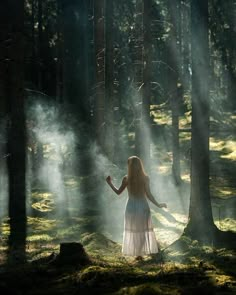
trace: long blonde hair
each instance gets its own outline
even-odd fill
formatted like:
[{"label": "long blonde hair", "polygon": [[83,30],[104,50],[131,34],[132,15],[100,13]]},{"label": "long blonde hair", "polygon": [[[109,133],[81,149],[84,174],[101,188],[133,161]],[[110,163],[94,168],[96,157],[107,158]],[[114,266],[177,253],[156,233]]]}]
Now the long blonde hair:
[{"label": "long blonde hair", "polygon": [[140,158],[136,156],[133,156],[128,158],[128,190],[129,190],[131,194],[138,195],[136,194],[144,193],[144,186],[147,175],[144,169],[143,164]]}]

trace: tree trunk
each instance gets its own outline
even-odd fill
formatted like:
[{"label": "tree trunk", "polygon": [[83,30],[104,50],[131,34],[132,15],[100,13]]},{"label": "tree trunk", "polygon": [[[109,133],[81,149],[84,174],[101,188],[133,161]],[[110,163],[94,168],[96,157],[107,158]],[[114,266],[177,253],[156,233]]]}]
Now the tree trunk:
[{"label": "tree trunk", "polygon": [[90,124],[90,116],[88,94],[88,41],[89,43],[87,34],[88,28],[88,10],[86,1],[60,0],[62,11],[64,49],[63,64],[63,80],[64,100],[71,105],[73,111],[81,122]]},{"label": "tree trunk", "polygon": [[105,58],[104,49],[105,45],[104,24],[104,0],[95,0],[94,3],[94,37],[96,61],[96,80],[95,103],[95,117],[96,135],[96,139],[99,146],[103,148],[104,146],[105,124],[105,65]]},{"label": "tree trunk", "polygon": [[181,183],[180,166],[180,159],[179,136],[179,117],[180,103],[182,99],[180,96],[181,92],[179,91],[180,87],[181,74],[180,67],[180,48],[177,44],[178,38],[177,30],[180,20],[177,20],[177,12],[179,8],[177,4],[177,0],[169,0],[169,10],[171,27],[169,40],[168,45],[168,51],[169,53],[168,62],[170,70],[169,75],[169,86],[170,100],[172,115],[172,152],[173,156],[172,165],[172,172],[173,178],[177,186]]},{"label": "tree trunk", "polygon": [[143,75],[143,45],[143,0],[137,0],[135,10],[135,29],[133,47],[133,58],[134,76],[133,81],[134,79],[134,88],[135,88],[133,100],[134,104],[135,124],[135,154],[140,157],[142,156],[142,152],[141,147],[143,143],[142,138],[141,131],[142,99]]},{"label": "tree trunk", "polygon": [[57,100],[59,103],[63,103],[63,68],[62,64],[63,50],[63,43],[62,32],[63,28],[62,23],[62,9],[60,1],[57,1],[57,43],[56,50],[57,54],[56,71],[56,94]]},{"label": "tree trunk", "polygon": [[183,71],[182,79],[183,77],[182,81],[184,89],[185,92],[190,89],[190,85],[191,81],[189,66],[190,68],[190,27],[190,14],[189,1],[191,0],[182,0],[182,10],[181,8],[182,16],[181,20],[182,32],[182,48],[183,64],[183,68],[182,73]]},{"label": "tree trunk", "polygon": [[113,161],[114,157],[115,128],[114,115],[115,102],[114,95],[114,40],[113,36],[114,32],[113,30],[114,6],[113,0],[106,0],[105,5],[105,64],[105,94],[106,100],[105,98],[106,104],[105,102],[106,108],[106,138],[105,147],[106,153],[109,159]]},{"label": "tree trunk", "polygon": [[8,12],[10,14],[9,19],[9,36],[11,39],[11,43],[8,49],[8,82],[6,94],[8,104],[9,122],[7,131],[8,141],[8,151],[9,155],[8,160],[9,186],[9,222],[10,226],[9,245],[9,260],[12,262],[23,262],[25,258],[26,232],[26,187],[25,183],[26,165],[26,139],[24,93],[24,41],[24,0],[8,0],[10,8]]},{"label": "tree trunk", "polygon": [[180,97],[182,92],[181,90],[181,86],[179,86],[179,89],[177,88],[174,95],[171,99],[172,117],[172,151],[173,155],[172,164],[172,174],[174,181],[176,185],[180,185],[181,181],[180,157],[180,153],[179,134],[179,100],[183,97]]},{"label": "tree trunk", "polygon": [[2,218],[8,216],[8,211],[7,207],[8,199],[8,184],[7,167],[6,160],[7,162],[8,153],[6,143],[6,135],[5,129],[6,131],[7,115],[7,99],[6,95],[7,85],[9,78],[8,70],[9,66],[8,57],[8,43],[10,38],[9,27],[8,23],[9,19],[8,7],[6,5],[6,1],[2,1],[4,2],[0,2],[0,38],[1,42],[0,51],[0,156],[0,185],[1,189],[0,202],[0,222],[2,222]]},{"label": "tree trunk", "polygon": [[152,0],[143,0],[143,42],[144,52],[143,77],[142,100],[141,126],[141,138],[142,142],[141,147],[141,157],[143,160],[148,170],[150,166],[150,149],[151,141],[150,128],[151,126],[150,115],[151,87],[152,71],[152,43],[151,26],[151,22]]},{"label": "tree trunk", "polygon": [[235,69],[235,65],[233,61],[234,60],[235,50],[230,50],[229,55],[229,65],[227,66],[228,74],[228,80],[227,87],[230,107],[232,110],[236,111],[236,78]]},{"label": "tree trunk", "polygon": [[31,7],[32,11],[31,18],[31,29],[32,47],[32,51],[31,56],[32,54],[31,67],[31,79],[35,87],[36,84],[37,86],[37,78],[35,77],[37,72],[37,63],[36,50],[36,46],[35,29],[35,5],[35,0],[31,0]]},{"label": "tree trunk", "polygon": [[201,240],[206,240],[210,243],[214,238],[214,234],[216,230],[216,227],[213,220],[209,188],[209,88],[208,84],[209,74],[209,58],[208,35],[208,2],[204,0],[191,0],[191,28],[192,32],[191,36],[192,58],[192,129],[191,152],[191,190],[189,214],[189,221],[184,233]]},{"label": "tree trunk", "polygon": [[38,20],[38,45],[37,43],[38,51],[37,58],[38,72],[37,70],[38,78],[37,85],[40,91],[41,89],[42,91],[43,84],[42,86],[43,72],[43,26],[42,22],[43,22],[42,16],[43,12],[43,7],[42,0],[38,0],[38,16],[37,14]]}]

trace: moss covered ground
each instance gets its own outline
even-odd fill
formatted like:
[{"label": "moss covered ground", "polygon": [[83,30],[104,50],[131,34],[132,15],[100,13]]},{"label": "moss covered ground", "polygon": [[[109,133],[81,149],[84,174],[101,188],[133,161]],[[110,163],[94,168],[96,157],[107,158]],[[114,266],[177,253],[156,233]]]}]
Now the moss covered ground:
[{"label": "moss covered ground", "polygon": [[[33,295],[54,294],[181,294],[236,294],[236,249],[217,248],[213,245],[203,245],[186,237],[179,239],[188,220],[188,211],[190,179],[189,174],[190,125],[189,112],[180,118],[180,127],[186,131],[180,133],[182,183],[177,189],[170,181],[171,165],[170,115],[155,111],[155,121],[163,127],[161,139],[156,146],[154,139],[152,149],[153,157],[158,159],[158,164],[154,169],[165,186],[163,191],[172,196],[178,195],[179,201],[168,199],[168,210],[157,210],[151,206],[152,216],[156,234],[161,246],[161,252],[151,256],[146,256],[143,261],[136,261],[131,257],[124,257],[121,253],[122,229],[123,223],[120,219],[120,215],[116,216],[116,210],[124,207],[119,202],[124,203],[124,198],[118,201],[106,187],[102,193],[106,206],[113,217],[114,224],[109,223],[110,218],[94,229],[90,225],[100,224],[101,216],[96,214],[91,210],[84,216],[75,206],[79,190],[83,199],[80,189],[88,179],[82,177],[66,176],[64,180],[65,190],[70,197],[67,204],[69,209],[66,216],[60,217],[61,212],[55,213],[58,204],[55,200],[55,192],[42,188],[33,188],[30,200],[28,222],[27,249],[27,264],[14,266],[6,264],[7,254],[7,238],[9,234],[8,218],[3,218],[1,222],[0,267],[0,294],[29,294]],[[213,213],[215,222],[219,229],[236,231],[236,195],[235,158],[236,137],[226,129],[235,125],[236,117],[227,115],[223,121],[215,123],[222,128],[211,132],[210,144],[211,150],[211,172],[210,185]],[[84,247],[91,260],[90,264],[85,266],[78,264],[55,264],[61,242],[80,242]],[[120,171],[117,167],[113,167],[113,172],[121,175],[125,171]],[[93,180],[90,193],[95,189]]]}]

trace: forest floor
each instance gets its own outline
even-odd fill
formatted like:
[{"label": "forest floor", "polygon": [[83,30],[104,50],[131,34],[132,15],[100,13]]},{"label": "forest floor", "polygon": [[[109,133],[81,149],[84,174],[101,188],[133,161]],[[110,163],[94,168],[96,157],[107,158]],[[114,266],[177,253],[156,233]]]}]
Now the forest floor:
[{"label": "forest floor", "polygon": [[36,259],[26,264],[12,267],[10,266],[2,265],[0,269],[0,290],[1,294],[28,294],[32,295],[61,294],[181,294],[236,294],[236,252],[232,250],[222,249],[216,249],[209,246],[199,245],[198,241],[191,241],[184,237],[180,242],[181,247],[177,249],[173,248],[166,249],[155,255],[144,257],[144,261],[136,261],[132,258],[126,258],[121,255],[121,249],[120,245],[108,239],[101,234],[95,233],[82,235],[81,240],[90,258],[91,262],[85,266],[78,263],[65,262],[61,264],[56,263],[58,251],[58,246],[54,246],[54,252],[50,247],[51,255],[46,255],[41,253],[41,258]]},{"label": "forest floor", "polygon": [[[148,294],[203,294],[236,294],[236,249],[217,248],[213,245],[202,245],[197,241],[182,237],[177,244],[173,243],[181,236],[188,219],[189,193],[190,184],[189,163],[190,135],[188,131],[190,125],[189,114],[180,119],[180,126],[183,130],[180,134],[182,182],[180,186],[176,187],[170,177],[172,160],[171,156],[170,129],[170,113],[163,116],[163,112],[155,111],[155,121],[165,129],[158,143],[153,142],[153,157],[158,159],[158,166],[153,168],[152,175],[158,179],[158,184],[154,184],[154,191],[159,193],[158,200],[167,202],[168,210],[156,209],[151,205],[152,218],[157,238],[160,242],[161,252],[152,256],[146,256],[143,261],[136,261],[132,258],[121,256],[121,248],[123,224],[122,220],[125,203],[125,198],[116,199],[107,186],[102,189],[103,221],[100,227],[101,216],[88,215],[83,218],[75,208],[84,197],[80,192],[80,188],[87,179],[82,177],[67,176],[64,180],[65,190],[70,197],[70,214],[61,219],[62,212],[56,212],[56,192],[47,189],[35,187],[32,191],[31,200],[32,209],[29,213],[28,220],[27,253],[27,263],[23,265],[13,266],[7,264],[7,237],[9,233],[8,219],[2,219],[0,253],[0,294],[26,294],[35,295],[60,294]],[[225,114],[225,122],[221,115],[221,122],[217,122],[217,130],[212,132],[210,140],[211,152],[211,170],[210,185],[212,206],[215,223],[222,231],[230,230],[235,232],[236,226],[236,178],[235,174],[236,162],[236,138],[229,130],[236,126],[236,116],[229,116]],[[70,263],[56,264],[60,244],[64,242],[80,242],[84,247],[91,260],[90,264]],[[120,180],[125,171],[113,166],[104,173],[114,173]],[[97,223],[98,227],[92,231],[90,225]],[[91,192],[96,189],[96,185],[91,184]]]}]

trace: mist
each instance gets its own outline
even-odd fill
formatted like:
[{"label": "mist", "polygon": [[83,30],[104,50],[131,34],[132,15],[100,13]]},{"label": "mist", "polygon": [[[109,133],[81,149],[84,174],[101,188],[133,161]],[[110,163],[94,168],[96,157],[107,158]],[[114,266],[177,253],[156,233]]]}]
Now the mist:
[{"label": "mist", "polygon": [[5,119],[2,119],[0,123],[0,156],[1,154],[0,163],[0,213],[0,219],[4,218],[8,216],[8,182],[7,163],[7,158],[9,155],[7,152],[6,146],[7,142],[6,137],[6,127],[7,123]]},{"label": "mist", "polygon": [[[27,107],[28,133],[28,146],[27,157],[28,161],[27,170],[28,204],[33,202],[32,196],[34,196],[33,192],[38,192],[40,194],[48,193],[49,199],[42,200],[42,206],[39,210],[51,212],[54,217],[70,217],[70,208],[73,207],[71,195],[69,196],[66,185],[69,182],[74,179],[76,166],[78,163],[75,156],[75,148],[79,138],[75,136],[75,132],[68,121],[68,116],[65,111],[65,106],[60,105],[55,103],[51,104],[43,100],[33,97]],[[29,213],[32,213],[32,206],[28,206]],[[47,206],[47,203],[51,203],[52,206]]]}]

